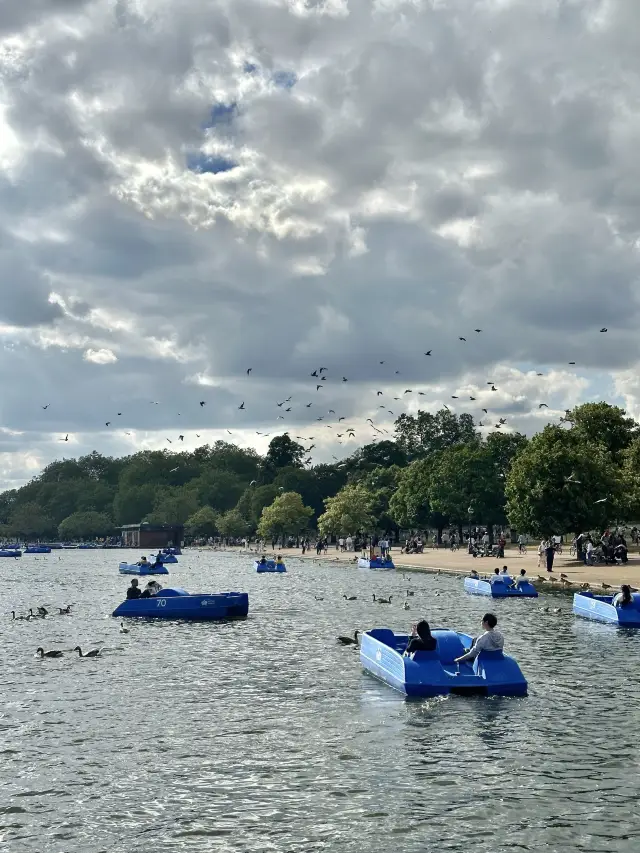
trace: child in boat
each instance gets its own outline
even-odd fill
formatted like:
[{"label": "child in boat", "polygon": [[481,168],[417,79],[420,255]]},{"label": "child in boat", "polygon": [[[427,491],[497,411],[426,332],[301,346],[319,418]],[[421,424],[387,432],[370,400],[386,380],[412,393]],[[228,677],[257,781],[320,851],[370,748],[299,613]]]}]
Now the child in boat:
[{"label": "child in boat", "polygon": [[512,585],[512,587],[518,588],[521,584],[525,583],[529,583],[529,579],[526,574],[526,570],[524,568],[520,570],[519,576]]},{"label": "child in boat", "polygon": [[162,588],[158,582],[154,580],[150,580],[147,584],[145,588],[140,597],[143,598],[148,598],[152,596],[157,594]]},{"label": "child in boat", "polygon": [[137,565],[140,566],[145,566],[149,565],[149,563],[146,556],[142,556],[140,560],[138,561]]},{"label": "child in boat", "polygon": [[437,640],[431,635],[430,626],[426,620],[422,620],[412,626],[412,631],[410,639],[404,653],[406,656],[418,651],[434,651],[437,646]]},{"label": "child in boat", "polygon": [[267,562],[265,554],[264,556],[263,554],[259,561],[260,565],[266,565]]},{"label": "child in boat", "polygon": [[496,630],[498,619],[493,613],[485,613],[481,624],[485,632],[474,641],[472,648],[463,655],[455,659],[456,663],[475,659],[481,651],[501,651],[504,647],[504,638],[500,631]]},{"label": "child in boat", "polygon": [[278,555],[276,559],[276,565],[279,566],[283,566],[283,562],[282,557],[281,555]]}]

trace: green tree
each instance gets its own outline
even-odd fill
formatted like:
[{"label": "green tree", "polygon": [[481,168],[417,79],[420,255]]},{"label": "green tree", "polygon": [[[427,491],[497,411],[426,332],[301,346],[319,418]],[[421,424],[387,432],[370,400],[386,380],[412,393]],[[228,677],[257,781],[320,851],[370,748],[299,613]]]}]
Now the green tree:
[{"label": "green tree", "polygon": [[535,435],[513,462],[506,482],[507,512],[510,522],[518,529],[540,536],[604,529],[612,522],[624,519],[629,511],[628,481],[622,468],[614,464],[612,457],[602,444],[589,442],[582,431],[565,429],[549,425],[540,433]]},{"label": "green tree", "polygon": [[410,459],[431,455],[450,447],[479,441],[479,434],[476,429],[472,415],[465,413],[457,415],[444,407],[434,414],[420,410],[415,416],[403,414],[395,421],[396,441],[403,448]]},{"label": "green tree", "polygon": [[206,537],[213,536],[217,533],[219,517],[212,508],[208,506],[204,506],[191,515],[187,520],[185,524],[185,531],[190,535],[196,537]]},{"label": "green tree", "polygon": [[153,511],[144,519],[152,524],[163,524],[178,525],[183,523],[199,509],[197,496],[194,491],[186,487],[170,488],[163,490],[157,494]]},{"label": "green tree", "polygon": [[191,481],[189,485],[195,492],[200,504],[209,506],[219,512],[227,511],[235,506],[243,493],[245,486],[237,474],[231,471],[221,469],[207,468],[200,477]]},{"label": "green tree", "polygon": [[32,539],[55,535],[56,529],[56,524],[50,517],[45,514],[41,506],[34,502],[30,502],[15,507],[10,517],[7,527],[12,536],[16,536],[25,539]]},{"label": "green tree", "polygon": [[346,485],[334,497],[325,499],[325,512],[318,518],[318,528],[322,534],[352,534],[371,531],[375,523],[375,498],[363,485],[355,483]]},{"label": "green tree", "polygon": [[505,521],[505,511],[504,481],[487,447],[474,443],[467,445],[452,446],[433,457],[430,478],[429,494],[431,507],[441,513],[457,524],[460,532],[464,522],[470,519],[487,525],[491,525]]},{"label": "green tree", "polygon": [[76,512],[64,519],[58,526],[58,535],[63,539],[68,540],[91,539],[106,537],[113,533],[114,529],[113,523],[109,516],[103,513],[90,510]]},{"label": "green tree", "polygon": [[264,537],[280,537],[284,540],[287,535],[296,535],[306,528],[310,518],[313,514],[313,509],[304,505],[301,496],[295,492],[285,492],[277,497],[271,504],[263,509],[257,532]]},{"label": "green tree", "polygon": [[219,532],[223,537],[230,538],[237,538],[245,536],[249,533],[250,526],[240,513],[235,508],[219,516],[217,524]]},{"label": "green tree", "polygon": [[621,462],[623,452],[639,434],[638,426],[632,418],[626,416],[625,410],[617,406],[613,406],[604,402],[581,404],[566,414],[565,420],[573,424],[573,431],[586,441],[593,444],[601,444],[608,451],[617,462]]},{"label": "green tree", "polygon": [[432,464],[431,460],[425,459],[418,459],[402,470],[396,490],[390,500],[389,511],[391,516],[400,527],[423,530],[430,527],[436,527],[440,542],[444,528],[449,522],[447,516],[433,510],[430,503],[431,470]]},{"label": "green tree", "polygon": [[397,529],[397,525],[390,512],[390,500],[397,489],[402,469],[394,465],[389,467],[375,467],[361,474],[356,482],[364,488],[371,496],[373,500],[374,526],[378,529],[384,530]]},{"label": "green tree", "polygon": [[114,500],[114,514],[117,522],[122,525],[139,523],[143,520],[152,512],[156,495],[156,490],[153,485],[130,486],[120,485]]},{"label": "green tree", "polygon": [[357,450],[345,461],[346,472],[353,473],[375,469],[375,468],[396,466],[403,467],[407,464],[407,456],[404,448],[394,441],[388,440],[368,444]]},{"label": "green tree", "polygon": [[291,439],[287,433],[274,437],[270,442],[264,464],[264,472],[273,476],[278,469],[293,467],[301,467],[304,456],[304,447]]},{"label": "green tree", "polygon": [[255,530],[259,521],[264,507],[270,505],[273,501],[280,493],[280,489],[276,485],[268,484],[263,486],[255,487],[250,486],[242,495],[236,506],[238,511],[249,524],[251,529]]}]

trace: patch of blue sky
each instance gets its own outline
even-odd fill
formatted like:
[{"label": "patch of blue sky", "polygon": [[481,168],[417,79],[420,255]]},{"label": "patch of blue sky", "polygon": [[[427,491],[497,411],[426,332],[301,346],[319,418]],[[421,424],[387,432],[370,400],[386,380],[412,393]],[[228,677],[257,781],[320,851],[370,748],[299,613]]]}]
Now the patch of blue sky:
[{"label": "patch of blue sky", "polygon": [[230,159],[220,155],[208,155],[198,151],[188,153],[186,157],[187,168],[191,171],[201,174],[206,173],[217,174],[229,171],[237,166],[236,162]]},{"label": "patch of blue sky", "polygon": [[294,71],[281,70],[274,72],[271,78],[272,82],[279,88],[290,89],[298,82],[298,78]]}]

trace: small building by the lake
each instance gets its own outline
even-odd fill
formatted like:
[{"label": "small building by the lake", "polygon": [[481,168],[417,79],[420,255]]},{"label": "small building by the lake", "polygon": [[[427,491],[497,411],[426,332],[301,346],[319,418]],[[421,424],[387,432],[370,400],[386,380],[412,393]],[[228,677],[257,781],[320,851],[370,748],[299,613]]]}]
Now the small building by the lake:
[{"label": "small building by the lake", "polygon": [[143,522],[138,524],[125,525],[121,527],[123,547],[150,549],[169,547],[180,547],[183,539],[184,525],[156,525]]}]

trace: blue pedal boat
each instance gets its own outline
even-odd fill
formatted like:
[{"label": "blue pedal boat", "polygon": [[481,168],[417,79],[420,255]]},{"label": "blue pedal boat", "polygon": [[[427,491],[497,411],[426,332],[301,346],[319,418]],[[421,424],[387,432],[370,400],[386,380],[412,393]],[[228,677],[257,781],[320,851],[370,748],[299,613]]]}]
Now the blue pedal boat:
[{"label": "blue pedal boat", "polygon": [[170,554],[176,556],[182,555],[182,551],[180,547],[167,547],[162,549],[163,553],[168,554]]},{"label": "blue pedal boat", "polygon": [[178,564],[178,559],[174,554],[164,553],[162,555],[162,563],[173,564]]},{"label": "blue pedal boat", "polygon": [[472,636],[443,629],[431,631],[437,642],[437,649],[431,652],[421,651],[407,657],[402,656],[409,640],[407,635],[397,634],[386,628],[375,628],[361,635],[360,658],[363,668],[395,689],[411,697],[431,697],[450,694],[473,695],[527,696],[527,682],[516,661],[501,651],[481,652],[474,661],[466,661],[459,664],[454,663],[455,658],[461,656],[472,644]]},{"label": "blue pedal boat", "polygon": [[126,600],[119,605],[113,613],[113,617],[127,617],[205,621],[226,620],[244,618],[248,615],[249,602],[247,593],[233,592],[210,594],[190,594],[182,588],[167,588],[148,598]]},{"label": "blue pedal boat", "polygon": [[595,595],[588,591],[579,593],[575,593],[573,600],[573,610],[574,614],[587,619],[628,628],[640,628],[640,594],[632,593],[632,603],[621,607],[613,606],[613,595]]},{"label": "blue pedal boat", "polygon": [[9,558],[10,557],[17,558],[22,556],[22,551],[18,549],[0,549],[0,557],[5,557]]},{"label": "blue pedal boat", "polygon": [[364,558],[360,557],[358,560],[358,567],[363,569],[378,570],[390,570],[395,569],[395,565],[391,559],[383,559],[379,557],[372,559]]},{"label": "blue pedal boat", "polygon": [[48,546],[33,545],[31,546],[27,546],[24,550],[24,554],[47,554],[51,553],[51,548]]},{"label": "blue pedal boat", "polygon": [[285,563],[277,564],[275,560],[268,560],[263,564],[258,561],[254,561],[254,567],[258,573],[273,572],[283,573],[286,572],[286,568]]},{"label": "blue pedal boat", "polygon": [[488,580],[481,580],[468,577],[464,579],[464,587],[466,592],[471,594],[489,596],[495,598],[505,598],[509,597],[528,598],[533,598],[538,597],[538,592],[531,582],[527,581],[522,582],[514,586],[514,580],[508,575],[495,575]]},{"label": "blue pedal boat", "polygon": [[121,574],[146,576],[147,575],[168,575],[169,571],[161,564],[149,564],[146,566],[140,566],[136,564],[128,564],[122,561],[119,565],[119,573]]}]

